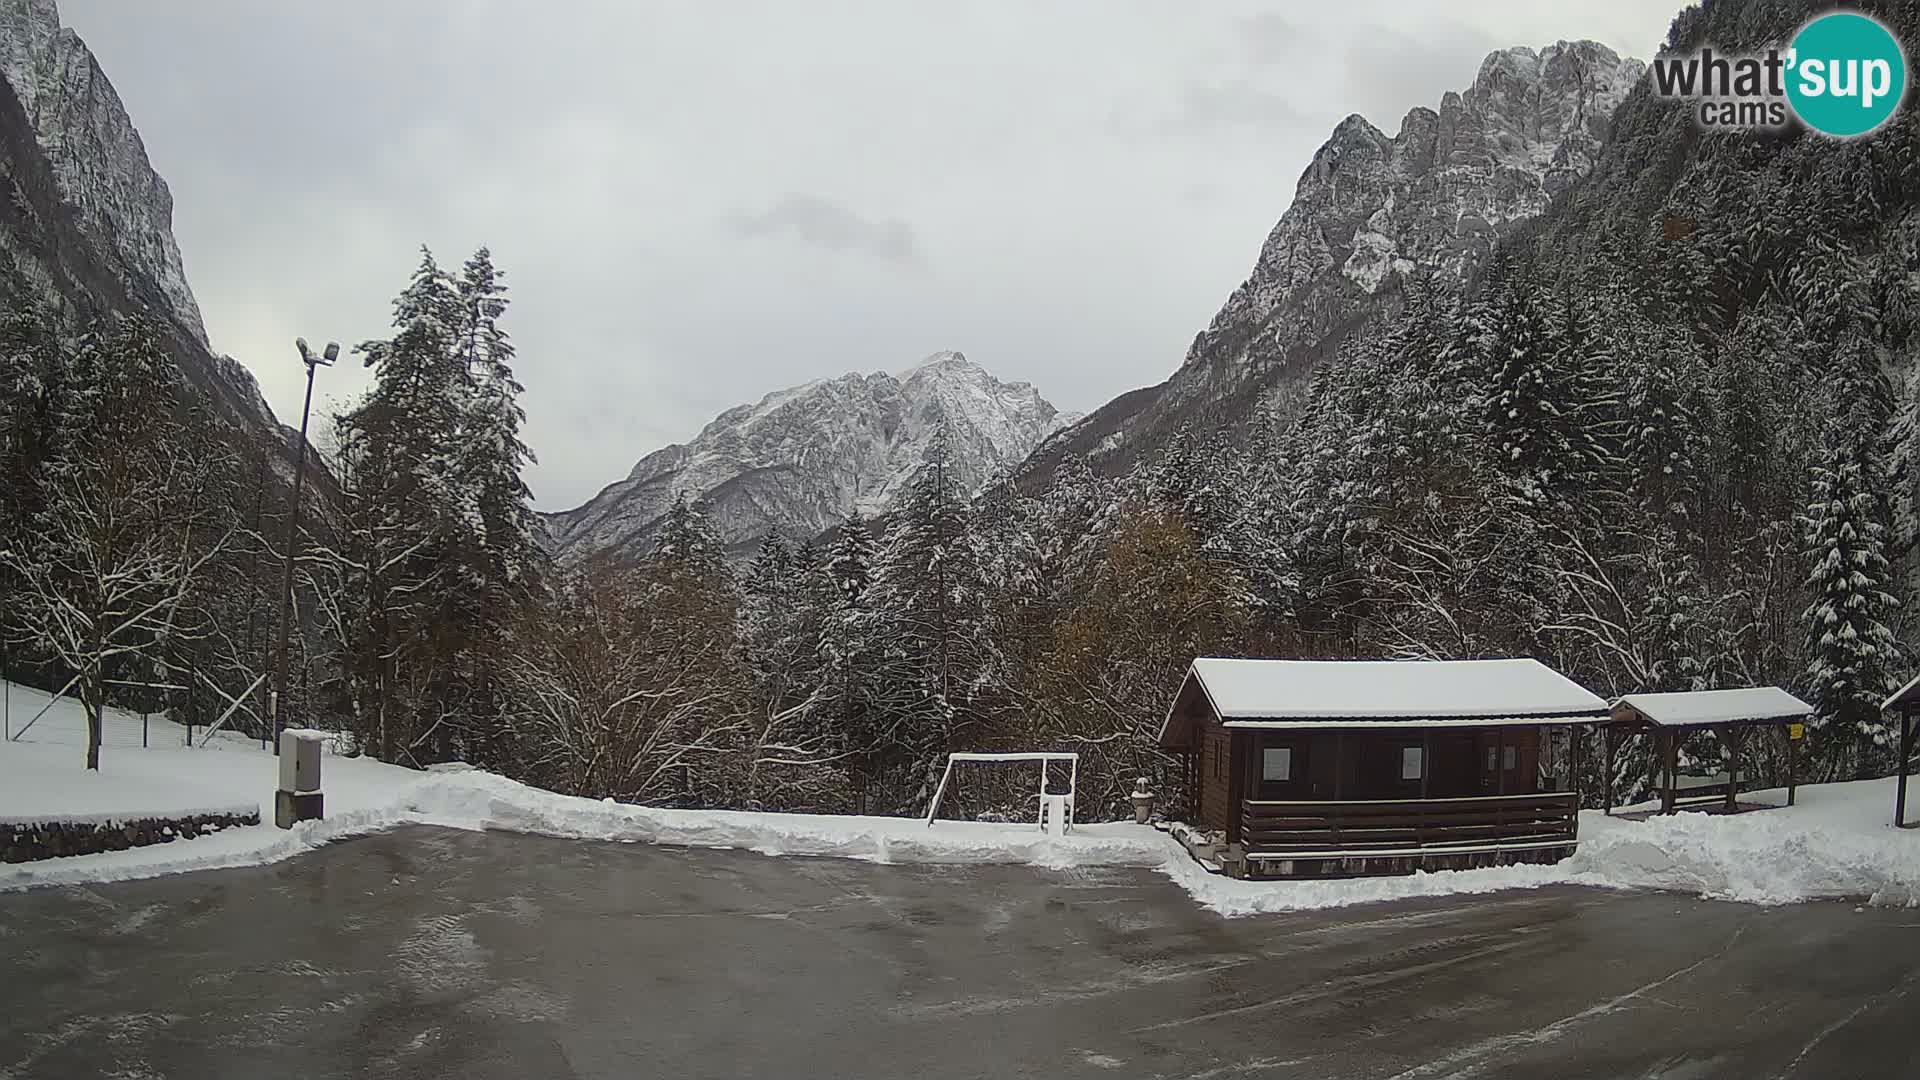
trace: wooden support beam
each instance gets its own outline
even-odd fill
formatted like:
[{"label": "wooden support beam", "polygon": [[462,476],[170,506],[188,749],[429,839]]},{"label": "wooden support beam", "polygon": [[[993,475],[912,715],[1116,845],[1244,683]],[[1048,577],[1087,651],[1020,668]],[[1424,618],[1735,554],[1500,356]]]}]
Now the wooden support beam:
[{"label": "wooden support beam", "polygon": [[1788,806],[1795,806],[1797,793],[1797,761],[1798,745],[1797,741],[1792,739],[1789,731],[1787,751],[1787,778]]},{"label": "wooden support beam", "polygon": [[1602,780],[1604,813],[1610,817],[1614,804],[1615,732],[1614,724],[1605,724],[1600,729],[1602,742],[1603,770]]},{"label": "wooden support beam", "polygon": [[1578,798],[1580,784],[1579,773],[1579,750],[1584,728],[1579,725],[1572,725],[1567,730],[1567,754],[1565,768],[1564,790],[1572,790]]},{"label": "wooden support beam", "polygon": [[1898,766],[1896,786],[1896,810],[1894,821],[1895,827],[1906,828],[1906,798],[1908,779],[1908,770],[1912,752],[1913,732],[1912,715],[1903,712],[1897,715],[1900,728],[1898,743]]},{"label": "wooden support beam", "polygon": [[1723,745],[1727,759],[1727,773],[1728,777],[1724,808],[1727,813],[1737,812],[1737,786],[1739,762],[1739,752],[1747,729],[1742,725],[1726,731],[1722,738]]},{"label": "wooden support beam", "polygon": [[1677,761],[1678,743],[1677,732],[1673,729],[1661,728],[1659,744],[1663,770],[1662,813],[1668,815],[1676,813],[1675,787],[1677,780]]}]

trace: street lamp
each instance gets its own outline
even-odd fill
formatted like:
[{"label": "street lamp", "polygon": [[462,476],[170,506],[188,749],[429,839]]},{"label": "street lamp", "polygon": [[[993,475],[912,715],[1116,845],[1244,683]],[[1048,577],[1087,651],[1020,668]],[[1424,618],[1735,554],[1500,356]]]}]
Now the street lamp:
[{"label": "street lamp", "polygon": [[307,435],[315,372],[318,366],[331,366],[338,359],[339,345],[330,341],[321,356],[313,354],[304,338],[297,338],[295,344],[306,369],[307,380],[299,433],[299,446],[289,519],[282,585],[279,602],[278,654],[274,684],[270,692],[269,717],[275,755],[280,753],[280,703],[285,695],[289,661],[290,620],[292,604],[294,560],[297,541],[308,444]]}]

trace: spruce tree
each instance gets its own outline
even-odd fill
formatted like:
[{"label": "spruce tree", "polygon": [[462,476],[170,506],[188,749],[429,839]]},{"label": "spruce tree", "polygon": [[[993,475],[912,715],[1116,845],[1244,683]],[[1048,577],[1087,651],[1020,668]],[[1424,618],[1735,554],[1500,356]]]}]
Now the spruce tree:
[{"label": "spruce tree", "polygon": [[827,569],[843,599],[854,608],[860,606],[871,582],[874,557],[874,543],[865,518],[855,508],[842,522],[827,555]]},{"label": "spruce tree", "polygon": [[513,372],[514,346],[500,321],[508,305],[506,289],[484,246],[469,259],[452,285],[457,308],[451,343],[458,411],[454,429],[445,434],[452,445],[460,499],[454,541],[465,580],[458,617],[463,626],[455,664],[463,684],[462,736],[468,756],[493,764],[511,745],[493,675],[507,650],[513,648],[512,631],[518,611],[543,589],[548,560],[538,539],[540,525],[522,472],[535,459],[518,434],[525,417],[518,400],[522,387]]},{"label": "spruce tree", "polygon": [[983,583],[976,557],[970,512],[952,471],[945,430],[937,432],[883,538],[863,614],[861,650],[875,658],[858,742],[869,756],[869,774],[884,778],[879,797],[891,809],[906,810],[930,795],[933,772],[965,722],[985,656]]},{"label": "spruce tree", "polygon": [[519,436],[526,415],[518,400],[523,388],[513,373],[515,349],[500,322],[509,302],[488,250],[481,247],[465,265],[455,287],[459,304],[459,318],[454,339],[455,356],[463,367],[468,388],[459,430],[463,454],[462,475],[486,557],[481,569],[488,592],[503,599],[510,590],[534,587],[544,568],[544,554],[537,538],[540,526],[522,473],[536,458]]},{"label": "spruce tree", "polygon": [[1862,775],[1871,767],[1875,749],[1888,745],[1889,733],[1880,713],[1880,703],[1893,686],[1898,656],[1890,625],[1898,605],[1886,552],[1888,537],[1880,444],[1886,420],[1883,378],[1870,351],[1858,337],[1848,336],[1837,352],[1833,410],[1823,434],[1806,521],[1812,602],[1806,610],[1812,649],[1807,674],[1826,760],[1838,776]]},{"label": "spruce tree", "polygon": [[[448,750],[450,730],[442,727],[459,677],[458,652],[467,643],[474,606],[468,560],[476,521],[458,438],[470,401],[468,376],[455,350],[462,315],[455,287],[424,248],[421,262],[394,304],[393,335],[358,347],[375,379],[363,399],[336,421],[346,523],[337,590],[347,608],[335,622],[354,726],[384,760],[421,762]],[[430,732],[439,742],[425,746]]]},{"label": "spruce tree", "polygon": [[795,690],[795,670],[801,661],[802,644],[798,639],[798,583],[794,560],[784,540],[775,532],[769,532],[742,579],[739,634],[743,656],[754,679],[756,693],[768,712],[776,713],[790,706]]},{"label": "spruce tree", "polygon": [[1889,471],[1893,497],[1893,551],[1906,556],[1920,549],[1920,361],[1916,361],[1907,373],[1890,440],[1892,447]]},{"label": "spruce tree", "polygon": [[636,569],[638,589],[629,616],[652,651],[643,660],[654,686],[669,687],[678,701],[659,737],[703,750],[660,787],[674,791],[673,802],[691,806],[723,805],[746,787],[737,741],[749,725],[750,678],[739,658],[738,631],[740,592],[705,504],[690,500],[682,492],[669,511],[659,542]]}]

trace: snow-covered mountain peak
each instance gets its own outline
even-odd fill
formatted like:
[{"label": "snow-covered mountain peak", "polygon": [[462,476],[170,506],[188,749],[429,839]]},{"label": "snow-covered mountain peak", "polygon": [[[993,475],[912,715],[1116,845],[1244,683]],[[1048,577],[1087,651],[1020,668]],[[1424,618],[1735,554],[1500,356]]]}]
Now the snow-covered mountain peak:
[{"label": "snow-covered mountain peak", "polygon": [[1215,360],[1223,347],[1242,356],[1261,345],[1260,330],[1286,336],[1289,325],[1307,329],[1300,319],[1272,320],[1277,311],[1301,305],[1314,306],[1318,294],[1352,288],[1369,295],[1416,269],[1459,275],[1478,263],[1500,225],[1539,214],[1553,193],[1591,167],[1614,109],[1642,76],[1646,66],[1593,41],[1558,42],[1540,49],[1513,47],[1488,54],[1466,91],[1445,93],[1437,110],[1417,107],[1408,112],[1391,139],[1358,113],[1342,120],[1302,174],[1292,203],[1265,243],[1252,275],[1233,295],[1189,351],[1188,364]]},{"label": "snow-covered mountain peak", "polygon": [[1070,455],[1085,455],[1104,467],[1123,468],[1163,443],[1186,421],[1233,424],[1267,401],[1283,412],[1299,402],[1312,367],[1337,351],[1339,339],[1377,312],[1395,307],[1403,281],[1414,275],[1466,276],[1481,264],[1504,229],[1544,212],[1551,198],[1591,169],[1607,136],[1614,110],[1643,78],[1646,65],[1593,41],[1558,41],[1540,48],[1522,46],[1494,51],[1483,59],[1463,89],[1444,93],[1436,106],[1412,105],[1391,137],[1359,113],[1341,119],[1298,177],[1292,201],[1264,241],[1251,272],[1193,341],[1181,366],[1164,384],[1123,395],[1050,441],[1022,473],[1033,484]]},{"label": "snow-covered mountain peak", "polygon": [[894,373],[895,378],[904,381],[927,372],[956,371],[984,372],[982,368],[959,351],[946,350],[933,353],[913,364]]},{"label": "snow-covered mountain peak", "polygon": [[973,489],[1018,464],[1045,438],[1068,421],[1027,382],[1003,382],[960,352],[938,352],[898,372],[853,373],[808,382],[724,411],[688,443],[667,446],[641,459],[628,475],[579,508],[547,516],[556,553],[570,561],[611,549],[634,556],[648,549],[674,499],[682,493],[708,501],[723,539],[737,549],[748,549],[770,530],[796,540],[817,536],[840,522],[851,509],[873,516],[891,510],[940,427],[948,429],[952,470],[963,485]]}]

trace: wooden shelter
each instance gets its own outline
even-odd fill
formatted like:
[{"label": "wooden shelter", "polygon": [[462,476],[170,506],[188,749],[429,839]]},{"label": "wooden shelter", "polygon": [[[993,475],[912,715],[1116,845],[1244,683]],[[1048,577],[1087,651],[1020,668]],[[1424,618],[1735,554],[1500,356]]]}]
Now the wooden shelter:
[{"label": "wooden shelter", "polygon": [[[1672,814],[1685,807],[1718,803],[1726,813],[1736,812],[1739,752],[1754,729],[1779,728],[1787,733],[1788,773],[1787,777],[1788,805],[1796,800],[1795,754],[1804,722],[1812,714],[1812,706],[1776,686],[1698,691],[1637,693],[1624,696],[1614,703],[1609,722],[1602,732],[1605,785],[1604,806],[1610,814],[1613,804],[1613,759],[1617,734],[1645,730],[1654,736],[1661,769],[1661,813]],[[1678,768],[1678,751],[1688,736],[1701,731],[1712,731],[1723,746],[1727,765],[1723,773],[1697,778],[1682,777]]]},{"label": "wooden shelter", "polygon": [[1920,827],[1920,821],[1910,822],[1906,820],[1906,800],[1909,770],[1915,747],[1915,740],[1920,737],[1920,676],[1917,676],[1883,703],[1883,712],[1892,713],[1900,727],[1897,740],[1898,762],[1894,824],[1901,828]]},{"label": "wooden shelter", "polygon": [[1185,756],[1196,830],[1222,838],[1222,867],[1242,876],[1333,876],[1560,860],[1576,847],[1578,799],[1563,776],[1541,780],[1541,731],[1605,721],[1606,702],[1532,659],[1448,661],[1313,661],[1201,658],[1194,660],[1162,723],[1160,746]]}]

